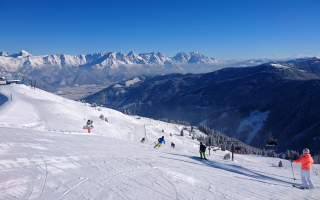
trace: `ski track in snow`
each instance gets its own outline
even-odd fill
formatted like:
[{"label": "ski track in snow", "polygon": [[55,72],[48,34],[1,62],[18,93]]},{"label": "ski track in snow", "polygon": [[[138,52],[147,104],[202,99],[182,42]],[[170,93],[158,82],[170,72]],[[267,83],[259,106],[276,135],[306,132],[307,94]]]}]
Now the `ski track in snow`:
[{"label": "ski track in snow", "polygon": [[[281,159],[250,155],[235,155],[235,162],[222,159],[227,152],[221,151],[212,152],[211,156],[207,155],[209,161],[199,160],[198,143],[187,134],[183,137],[179,136],[181,131],[184,126],[166,123],[135,116],[128,116],[110,109],[102,108],[101,112],[84,104],[62,98],[41,90],[33,90],[23,85],[13,85],[12,87],[2,86],[0,92],[6,95],[13,94],[13,101],[9,100],[0,107],[0,199],[130,199],[258,199],[319,199],[320,194],[319,189],[313,190],[298,190],[290,185],[300,185],[300,165],[294,164],[294,170],[297,181],[293,180],[290,162],[283,160],[283,168],[276,167]],[[93,119],[95,127],[90,135],[82,129],[87,119]],[[315,175],[320,169],[319,165],[313,165],[312,178],[316,186],[320,187],[320,177]],[[167,145],[154,149],[154,142],[164,134]],[[98,118],[102,112],[109,119],[108,124]],[[148,140],[144,143],[140,143],[141,138],[145,136],[145,128]],[[171,141],[177,145],[175,149],[170,148]]]}]

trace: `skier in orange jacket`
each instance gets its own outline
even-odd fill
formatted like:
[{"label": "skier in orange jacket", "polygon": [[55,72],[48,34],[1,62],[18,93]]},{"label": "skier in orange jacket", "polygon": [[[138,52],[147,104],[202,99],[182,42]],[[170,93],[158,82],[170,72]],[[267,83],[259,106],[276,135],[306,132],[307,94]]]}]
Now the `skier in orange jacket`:
[{"label": "skier in orange jacket", "polygon": [[311,180],[311,178],[310,176],[312,168],[311,169],[311,164],[315,162],[314,161],[310,154],[310,153],[309,149],[305,148],[304,150],[303,148],[303,155],[299,158],[296,160],[292,160],[292,162],[297,163],[302,163],[301,168],[301,173],[302,187],[304,188],[308,188],[308,183],[310,188],[311,189],[315,189],[315,186]]}]

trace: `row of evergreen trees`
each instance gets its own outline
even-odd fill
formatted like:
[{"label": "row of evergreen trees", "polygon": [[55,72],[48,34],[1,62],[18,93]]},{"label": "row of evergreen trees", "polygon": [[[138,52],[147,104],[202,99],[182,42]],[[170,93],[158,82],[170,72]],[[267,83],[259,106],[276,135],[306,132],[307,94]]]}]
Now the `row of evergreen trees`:
[{"label": "row of evergreen trees", "polygon": [[[270,157],[281,158],[289,160],[294,160],[299,158],[302,154],[299,154],[299,152],[292,150],[287,150],[287,152],[283,153],[277,153],[273,150],[268,150],[256,148],[246,144],[234,138],[231,138],[226,135],[214,130],[215,129],[211,129],[203,124],[199,124],[199,130],[206,134],[206,136],[201,135],[197,137],[197,139],[205,143],[206,145],[211,146],[215,146],[231,151],[232,144],[228,143],[228,141],[235,141],[239,143],[235,146],[241,148],[240,150],[236,150],[236,152],[244,153],[248,153],[258,155],[266,156]],[[312,156],[315,162],[315,163],[320,164],[320,155],[316,155]]]},{"label": "row of evergreen trees", "polygon": [[162,118],[164,119],[158,119],[161,121],[168,123],[177,124],[181,125],[190,126],[190,123],[183,121],[176,120],[178,121],[176,123],[174,120],[170,120],[170,121],[166,118]]},{"label": "row of evergreen trees", "polygon": [[126,115],[131,115],[129,108],[128,110],[123,109],[125,110],[122,112]]},{"label": "row of evergreen trees", "polygon": [[233,145],[227,142],[229,141],[233,141],[238,143],[234,146],[242,149],[238,150],[237,151],[237,152],[244,153],[249,153],[258,155],[262,155],[263,150],[253,147],[242,142],[234,138],[231,138],[224,134],[220,133],[220,132],[205,126],[204,124],[200,124],[199,126],[199,130],[206,134],[206,136],[201,135],[197,137],[197,139],[205,143],[206,145],[211,146],[216,146],[221,148],[227,150],[231,151],[232,146]]}]

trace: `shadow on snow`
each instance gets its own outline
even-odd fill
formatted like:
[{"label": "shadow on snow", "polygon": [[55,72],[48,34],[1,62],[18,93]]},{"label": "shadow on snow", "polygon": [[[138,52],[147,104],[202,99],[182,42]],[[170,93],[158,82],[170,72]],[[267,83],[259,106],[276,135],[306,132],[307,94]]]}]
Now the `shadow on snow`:
[{"label": "shadow on snow", "polygon": [[[164,158],[175,160],[178,160],[184,162],[189,162],[187,163],[202,165],[213,168],[226,171],[248,177],[252,178],[254,179],[250,179],[242,177],[236,177],[238,178],[265,183],[271,184],[275,185],[275,184],[268,182],[264,182],[263,180],[275,181],[278,182],[292,185],[297,183],[286,181],[277,178],[274,176],[281,177],[287,179],[291,179],[288,177],[286,177],[268,173],[270,176],[265,175],[260,172],[256,170],[249,169],[245,167],[239,165],[233,164],[226,164],[212,160],[206,160],[208,161],[201,160],[197,157],[170,153],[168,153],[177,156],[186,157],[196,162],[185,161],[187,160],[175,159],[161,156]],[[266,173],[268,172],[263,172]]]}]

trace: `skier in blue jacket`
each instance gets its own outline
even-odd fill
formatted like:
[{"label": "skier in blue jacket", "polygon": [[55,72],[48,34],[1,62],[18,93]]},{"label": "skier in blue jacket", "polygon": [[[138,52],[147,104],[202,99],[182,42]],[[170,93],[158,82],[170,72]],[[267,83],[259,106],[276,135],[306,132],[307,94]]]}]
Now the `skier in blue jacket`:
[{"label": "skier in blue jacket", "polygon": [[162,136],[162,137],[158,139],[158,143],[156,144],[154,148],[159,147],[160,147],[163,142],[165,144],[164,136]]}]

